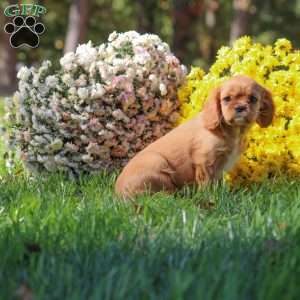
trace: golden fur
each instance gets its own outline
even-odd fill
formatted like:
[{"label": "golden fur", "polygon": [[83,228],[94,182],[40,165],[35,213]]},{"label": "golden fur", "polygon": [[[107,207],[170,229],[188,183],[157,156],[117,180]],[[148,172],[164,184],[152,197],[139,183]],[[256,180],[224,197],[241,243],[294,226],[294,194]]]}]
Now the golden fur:
[{"label": "golden fur", "polygon": [[117,194],[123,198],[129,198],[146,191],[155,192],[161,191],[172,192],[188,184],[195,184],[202,185],[213,182],[221,177],[223,172],[231,169],[238,158],[243,149],[243,137],[252,124],[256,121],[262,128],[271,125],[274,113],[274,106],[271,94],[248,76],[235,76],[216,89],[212,91],[202,111],[192,119],[172,130],[164,136],[148,146],[134,157],[125,167],[117,179],[115,190]]}]

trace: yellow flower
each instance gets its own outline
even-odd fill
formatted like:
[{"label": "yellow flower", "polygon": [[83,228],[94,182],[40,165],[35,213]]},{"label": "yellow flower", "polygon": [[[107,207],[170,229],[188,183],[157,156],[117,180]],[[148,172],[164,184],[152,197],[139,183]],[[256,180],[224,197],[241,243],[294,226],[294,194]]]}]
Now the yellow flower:
[{"label": "yellow flower", "polygon": [[233,47],[234,51],[237,53],[242,54],[246,51],[252,46],[251,43],[251,38],[248,36],[244,36],[234,42]]},{"label": "yellow flower", "polygon": [[286,39],[282,38],[283,39],[278,39],[275,43],[274,51],[275,50],[280,51],[284,51],[288,52],[292,49],[292,45],[290,41]]},{"label": "yellow flower", "polygon": [[251,182],[258,182],[270,177],[284,174],[288,176],[300,176],[300,79],[300,50],[293,50],[291,42],[286,39],[278,39],[274,45],[262,45],[251,41],[250,37],[242,37],[234,43],[232,47],[222,47],[218,52],[216,61],[211,67],[208,73],[198,68],[192,68],[186,84],[179,90],[178,95],[181,103],[181,123],[189,119],[201,110],[211,90],[229,77],[238,74],[245,74],[253,78],[272,92],[276,108],[275,118],[272,126],[263,129],[256,125],[253,126],[248,135],[248,147],[233,170],[224,177],[228,182],[237,184]]},{"label": "yellow flower", "polygon": [[190,72],[187,77],[187,79],[192,80],[201,80],[205,74],[204,70],[203,70],[200,68],[196,67],[192,67]]}]

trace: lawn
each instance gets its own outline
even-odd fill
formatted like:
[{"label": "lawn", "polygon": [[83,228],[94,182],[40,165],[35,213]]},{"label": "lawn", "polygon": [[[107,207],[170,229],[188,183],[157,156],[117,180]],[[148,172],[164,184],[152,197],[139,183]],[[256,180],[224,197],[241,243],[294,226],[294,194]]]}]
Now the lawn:
[{"label": "lawn", "polygon": [[24,298],[33,295],[34,299],[220,299],[236,300],[245,299],[299,299],[300,257],[300,187],[298,181],[276,180],[231,191],[225,183],[201,190],[185,190],[173,196],[161,195],[139,197],[135,204],[118,202],[112,192],[116,174],[108,175],[86,176],[75,182],[59,174],[44,178],[30,178],[21,173],[17,175],[9,175],[2,170],[0,192],[0,299]]}]

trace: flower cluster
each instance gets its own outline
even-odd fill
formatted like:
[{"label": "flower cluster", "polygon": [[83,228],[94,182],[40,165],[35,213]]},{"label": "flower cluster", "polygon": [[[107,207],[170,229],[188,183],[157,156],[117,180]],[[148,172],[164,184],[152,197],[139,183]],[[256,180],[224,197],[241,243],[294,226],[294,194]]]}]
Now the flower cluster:
[{"label": "flower cluster", "polygon": [[186,69],[170,51],[169,46],[156,35],[148,34],[141,35],[133,31],[123,33],[111,33],[107,42],[95,47],[90,43],[78,46],[75,53],[70,52],[60,59],[60,70],[53,70],[50,62],[45,60],[39,68],[22,67],[18,74],[19,87],[12,100],[7,102],[8,135],[8,144],[17,146],[20,157],[31,171],[49,170],[47,171],[65,170],[94,172],[104,168],[108,170],[121,166],[136,153],[174,127],[179,117],[179,102],[177,96],[177,89],[185,81]]},{"label": "flower cluster", "polygon": [[218,52],[216,61],[211,67],[207,74],[199,68],[192,68],[186,84],[179,91],[179,98],[181,102],[181,123],[193,116],[200,111],[211,89],[218,85],[224,80],[234,75],[241,74],[248,75],[272,92],[276,108],[276,114],[272,126],[261,129],[258,125],[254,125],[248,135],[248,147],[235,168],[230,173],[226,175],[227,179],[236,183],[259,182],[265,179],[282,175],[294,177],[300,175],[300,74],[300,51],[293,50],[291,43],[285,39],[278,39],[274,45],[265,46],[258,43],[253,43],[249,37],[242,37],[234,43],[232,47],[222,47]]}]

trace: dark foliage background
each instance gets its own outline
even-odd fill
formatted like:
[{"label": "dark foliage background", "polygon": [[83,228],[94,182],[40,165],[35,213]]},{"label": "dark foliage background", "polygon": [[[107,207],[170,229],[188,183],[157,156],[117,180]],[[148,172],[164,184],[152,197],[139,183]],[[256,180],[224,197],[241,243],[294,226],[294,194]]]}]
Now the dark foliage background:
[{"label": "dark foliage background", "polygon": [[[240,36],[246,34],[251,36],[257,41],[265,43],[271,43],[278,38],[283,37],[290,39],[295,47],[299,47],[300,41],[300,34],[297,29],[300,19],[300,0],[193,0],[74,0],[63,0],[59,1],[51,0],[41,0],[37,2],[27,1],[22,3],[37,3],[46,7],[48,12],[38,20],[45,24],[46,30],[42,36],[39,47],[35,49],[24,47],[15,50],[10,47],[8,35],[1,30],[0,37],[0,70],[3,75],[0,79],[0,93],[14,89],[16,82],[15,77],[16,71],[21,64],[29,65],[39,63],[45,59],[50,59],[53,63],[57,64],[64,51],[74,50],[77,44],[91,40],[95,44],[99,44],[105,41],[110,33],[115,30],[119,32],[134,30],[141,32],[148,32],[157,34],[170,45],[175,54],[187,65],[196,65],[207,69],[214,59],[217,49],[222,45],[231,43]],[[1,11],[8,5],[17,3],[16,1],[1,1]],[[0,21],[1,28],[10,20],[2,14]]]}]

